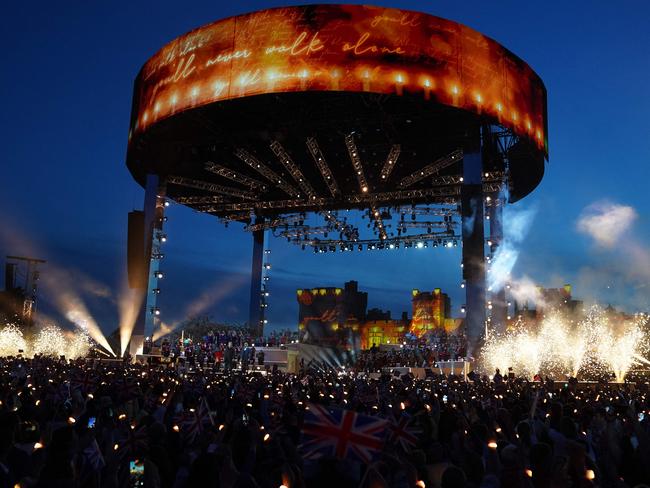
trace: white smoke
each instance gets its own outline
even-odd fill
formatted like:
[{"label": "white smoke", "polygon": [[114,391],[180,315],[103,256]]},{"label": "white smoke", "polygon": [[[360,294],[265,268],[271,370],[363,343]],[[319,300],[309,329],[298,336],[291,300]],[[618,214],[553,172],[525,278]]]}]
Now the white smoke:
[{"label": "white smoke", "polygon": [[511,280],[509,292],[517,303],[522,304],[528,303],[530,305],[534,304],[537,307],[543,307],[544,305],[540,291],[534,281],[527,276],[523,276],[521,279]]},{"label": "white smoke", "polygon": [[500,290],[511,278],[511,272],[519,257],[521,245],[531,226],[537,211],[537,207],[525,208],[518,208],[514,206],[509,206],[504,209],[503,214],[503,231],[504,237],[498,248],[496,253],[493,257],[487,277],[488,290],[494,292]]},{"label": "white smoke", "polygon": [[607,248],[613,248],[620,240],[623,235],[629,231],[638,215],[634,207],[614,203],[606,201],[601,201],[593,204],[584,209],[577,223],[577,229],[593,238],[598,245]]}]

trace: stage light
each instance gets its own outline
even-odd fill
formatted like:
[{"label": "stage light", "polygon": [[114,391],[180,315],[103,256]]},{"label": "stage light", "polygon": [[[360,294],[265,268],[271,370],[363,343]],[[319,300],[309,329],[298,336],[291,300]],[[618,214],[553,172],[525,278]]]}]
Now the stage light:
[{"label": "stage light", "polygon": [[416,247],[416,248],[421,249],[424,247],[424,243],[422,242],[417,242]]},{"label": "stage light", "polygon": [[159,270],[154,273],[155,277],[159,279],[162,279],[164,276],[163,272]]},{"label": "stage light", "polygon": [[164,202],[164,206],[167,207],[171,206],[170,205],[170,201],[169,200],[165,200]]}]

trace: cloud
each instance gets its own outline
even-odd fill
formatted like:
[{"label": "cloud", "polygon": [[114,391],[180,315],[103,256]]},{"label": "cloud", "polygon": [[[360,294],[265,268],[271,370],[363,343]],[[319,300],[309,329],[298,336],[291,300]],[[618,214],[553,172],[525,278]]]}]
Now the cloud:
[{"label": "cloud", "polygon": [[581,232],[588,235],[600,246],[607,248],[613,248],[630,228],[639,215],[633,207],[605,201],[601,201],[593,204],[584,209],[577,223],[577,229]]}]

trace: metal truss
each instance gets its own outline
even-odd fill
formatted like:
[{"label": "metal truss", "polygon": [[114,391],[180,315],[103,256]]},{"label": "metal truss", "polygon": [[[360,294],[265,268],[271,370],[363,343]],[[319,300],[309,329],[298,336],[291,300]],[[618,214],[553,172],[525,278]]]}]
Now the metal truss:
[{"label": "metal truss", "polygon": [[[458,185],[462,183],[463,179],[462,175],[449,175],[445,176],[439,176],[432,178],[431,182],[432,186],[445,186]],[[484,173],[482,179],[483,183],[490,182],[502,182],[505,177],[505,173],[502,171],[494,171],[490,172]]]},{"label": "metal truss", "polygon": [[503,183],[499,182],[495,182],[497,183],[484,183],[483,186],[483,193],[500,193],[503,187]]},{"label": "metal truss", "polygon": [[286,193],[296,198],[300,198],[300,194],[293,186],[282,180],[280,176],[255,157],[242,148],[237,148],[234,155],[259,173]]},{"label": "metal truss", "polygon": [[455,215],[460,215],[460,209],[456,208],[425,207],[417,206],[419,207],[407,207],[403,206],[401,207],[397,207],[396,211],[402,214],[402,219],[406,214],[415,215],[424,215],[443,216],[443,217]]},{"label": "metal truss", "polygon": [[206,162],[204,168],[210,172],[242,184],[254,190],[266,191],[267,187],[265,184],[254,179],[241,174],[233,170],[212,162]]},{"label": "metal truss", "polygon": [[397,144],[392,145],[386,160],[381,171],[380,176],[383,181],[387,181],[396,163],[401,151],[401,145]]},{"label": "metal truss", "polygon": [[[220,218],[221,221],[226,224],[230,222],[240,222],[247,221],[251,219],[251,213],[247,212],[242,213],[236,213],[228,215],[222,216]],[[197,209],[199,208],[194,208]]]},{"label": "metal truss", "polygon": [[431,242],[434,247],[441,246],[457,246],[462,241],[462,237],[454,234],[450,235],[445,233],[435,233],[430,233],[408,236],[389,238],[385,240],[368,239],[360,240],[353,242],[333,239],[331,240],[314,239],[303,241],[301,244],[332,251],[338,247],[343,250],[354,250],[355,246],[359,249],[365,246],[371,249],[390,249],[399,248],[400,244],[406,247],[410,247],[414,245],[427,243]]},{"label": "metal truss", "polygon": [[442,170],[443,169],[456,163],[463,158],[463,149],[458,149],[426,166],[404,178],[399,183],[400,187],[405,188]]},{"label": "metal truss", "polygon": [[333,198],[338,197],[341,193],[330,169],[317,143],[316,139],[309,137],[306,142],[307,147],[325,182]]},{"label": "metal truss", "polygon": [[370,214],[374,221],[381,240],[385,240],[387,237],[387,235],[384,224],[382,219],[381,212],[375,205],[371,205],[370,210]]},{"label": "metal truss", "polygon": [[293,224],[298,224],[306,219],[306,215],[292,215],[288,216],[279,217],[274,219],[265,219],[260,223],[247,225],[244,229],[251,232],[262,230],[272,229],[283,226],[287,226]]},{"label": "metal truss", "polygon": [[214,213],[236,211],[245,211],[287,209],[316,210],[322,208],[347,206],[351,208],[368,203],[413,200],[427,198],[432,203],[443,205],[454,205],[458,203],[460,194],[460,187],[438,187],[436,188],[407,190],[368,194],[358,194],[350,195],[343,199],[331,199],[319,197],[315,200],[308,201],[302,199],[270,201],[260,201],[253,203],[233,203],[215,204],[206,213]]},{"label": "metal truss", "polygon": [[325,220],[334,231],[338,231],[348,239],[352,240],[354,239],[358,239],[359,235],[359,229],[347,223],[344,221],[340,221],[334,213],[330,211],[325,210],[318,213],[325,219]]},{"label": "metal truss", "polygon": [[290,239],[301,238],[314,234],[322,234],[326,236],[333,230],[328,226],[300,226],[298,227],[291,227],[285,230],[280,231],[275,235],[278,237]]},{"label": "metal truss", "polygon": [[178,203],[186,205],[205,204],[211,204],[220,203],[224,201],[224,197],[215,195],[210,196],[179,196],[171,198]]},{"label": "metal truss", "polygon": [[167,176],[167,183],[208,191],[215,193],[242,198],[248,200],[257,200],[256,195],[247,191],[237,189],[220,185],[178,176],[172,176]]},{"label": "metal truss", "polygon": [[355,143],[353,135],[350,134],[345,136],[345,143],[354,169],[355,175],[358,181],[361,193],[365,194],[369,192],[369,187],[365,176],[362,164],[360,159],[358,150]]},{"label": "metal truss", "polygon": [[277,140],[271,143],[270,147],[272,151],[278,158],[281,163],[302,190],[311,199],[317,198],[316,193],[304,175],[283,147]]},{"label": "metal truss", "polygon": [[416,228],[442,228],[449,229],[457,225],[457,223],[452,221],[400,221],[397,225],[397,229]]},{"label": "metal truss", "polygon": [[463,177],[460,175],[451,175],[447,176],[440,176],[432,178],[431,182],[432,186],[445,186],[458,185],[463,182]]}]

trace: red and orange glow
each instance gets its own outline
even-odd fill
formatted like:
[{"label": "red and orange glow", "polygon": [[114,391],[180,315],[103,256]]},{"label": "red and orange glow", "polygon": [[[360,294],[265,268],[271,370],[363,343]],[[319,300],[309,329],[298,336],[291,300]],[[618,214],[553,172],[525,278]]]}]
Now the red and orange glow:
[{"label": "red and orange glow", "polygon": [[131,136],[146,130],[151,124],[186,110],[224,100],[261,94],[306,91],[347,91],[419,96],[432,101],[490,117],[532,141],[546,153],[546,91],[541,80],[527,64],[493,40],[463,25],[430,15],[410,11],[357,5],[313,5],[263,10],[218,21],[191,31],[166,45],[145,64],[136,80],[131,129]]}]

